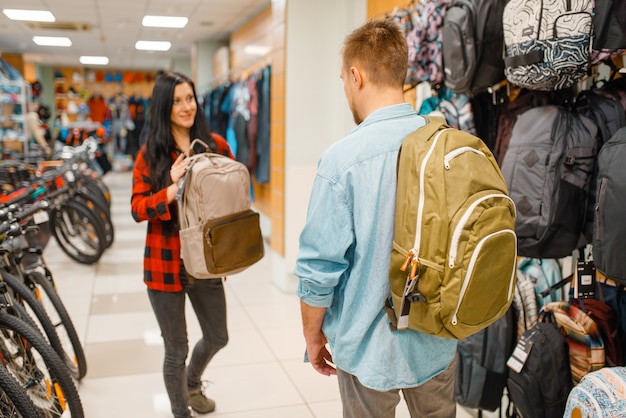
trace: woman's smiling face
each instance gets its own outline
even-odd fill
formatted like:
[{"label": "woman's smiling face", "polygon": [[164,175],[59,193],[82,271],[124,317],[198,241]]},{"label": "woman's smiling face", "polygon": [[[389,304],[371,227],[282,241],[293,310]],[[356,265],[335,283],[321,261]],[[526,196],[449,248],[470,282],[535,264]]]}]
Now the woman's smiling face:
[{"label": "woman's smiling face", "polygon": [[196,101],[191,86],[186,83],[182,83],[175,86],[171,116],[171,122],[173,126],[178,127],[186,128],[188,129],[192,127],[194,122],[197,109]]}]

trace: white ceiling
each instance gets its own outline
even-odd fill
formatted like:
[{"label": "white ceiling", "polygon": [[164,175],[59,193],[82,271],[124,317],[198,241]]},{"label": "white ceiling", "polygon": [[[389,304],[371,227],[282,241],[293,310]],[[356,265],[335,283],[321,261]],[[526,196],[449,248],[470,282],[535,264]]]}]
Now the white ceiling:
[{"label": "white ceiling", "polygon": [[[0,0],[0,8],[50,10],[56,18],[56,24],[67,22],[90,25],[91,31],[48,29],[33,29],[25,22],[9,20],[0,10],[0,53],[13,53],[24,54],[26,62],[68,66],[80,66],[79,59],[80,55],[108,55],[110,62],[107,68],[136,69],[169,69],[172,59],[190,57],[192,45],[199,40],[222,40],[227,42],[229,35],[270,4],[270,0]],[[184,16],[190,18],[187,26],[182,29],[145,28],[140,25],[144,15],[163,15]],[[32,40],[33,35],[48,36],[68,36],[72,42],[71,48],[37,46]],[[157,52],[137,51],[134,46],[137,40],[170,41],[172,46],[168,52]]]}]

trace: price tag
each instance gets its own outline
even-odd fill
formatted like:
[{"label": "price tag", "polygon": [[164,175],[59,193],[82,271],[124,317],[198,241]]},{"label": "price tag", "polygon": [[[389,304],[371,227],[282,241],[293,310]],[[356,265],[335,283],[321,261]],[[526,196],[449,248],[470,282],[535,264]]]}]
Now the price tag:
[{"label": "price tag", "polygon": [[507,362],[507,366],[517,373],[520,373],[524,365],[527,360],[533,345],[532,342],[527,342],[525,338],[522,337],[515,348],[513,353]]},{"label": "price tag", "polygon": [[595,298],[596,278],[596,269],[593,262],[589,262],[579,261],[577,264],[577,269],[576,294],[578,299],[589,298]]},{"label": "price tag", "polygon": [[40,210],[33,215],[33,219],[34,223],[38,225],[46,222],[50,219],[49,218],[48,212]]}]

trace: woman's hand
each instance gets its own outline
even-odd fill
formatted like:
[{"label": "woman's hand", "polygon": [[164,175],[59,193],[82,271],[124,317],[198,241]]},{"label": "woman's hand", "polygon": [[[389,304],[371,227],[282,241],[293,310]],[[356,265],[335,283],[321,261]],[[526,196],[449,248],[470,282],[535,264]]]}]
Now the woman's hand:
[{"label": "woman's hand", "polygon": [[185,159],[186,155],[183,153],[181,153],[174,162],[170,170],[170,176],[173,184],[177,184],[178,182],[184,175],[191,160]]},{"label": "woman's hand", "polygon": [[179,180],[183,177],[190,163],[190,160],[184,158],[187,156],[182,152],[177,158],[173,164],[170,170],[170,176],[172,183],[167,189],[167,198],[168,204],[175,200],[176,195],[178,191],[178,184]]}]

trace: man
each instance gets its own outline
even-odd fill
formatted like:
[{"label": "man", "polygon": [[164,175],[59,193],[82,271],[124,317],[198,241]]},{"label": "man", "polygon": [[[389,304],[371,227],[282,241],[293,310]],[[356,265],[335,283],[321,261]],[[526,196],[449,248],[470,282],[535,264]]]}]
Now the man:
[{"label": "man", "polygon": [[324,375],[337,374],[344,417],[393,418],[402,391],[412,417],[456,417],[453,389],[456,341],[436,337],[411,330],[391,331],[383,303],[389,294],[388,271],[394,229],[396,166],[399,147],[406,136],[426,123],[403,98],[403,84],[407,70],[407,44],[399,29],[392,21],[371,21],[358,28],[345,39],[342,54],[341,76],[347,101],[358,126],[347,136],[330,147],[321,157],[309,204],[306,223],[301,235],[295,273],[299,278],[298,295],[301,300],[302,317],[308,357],[315,370]]}]

